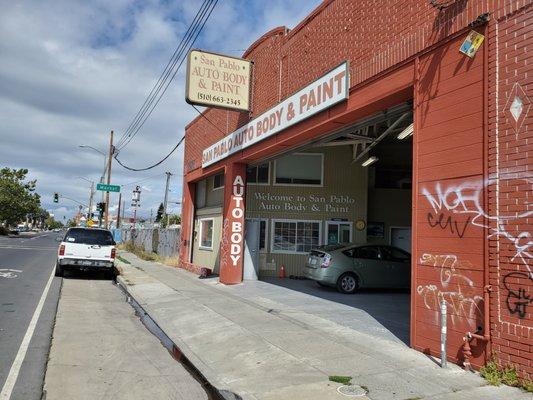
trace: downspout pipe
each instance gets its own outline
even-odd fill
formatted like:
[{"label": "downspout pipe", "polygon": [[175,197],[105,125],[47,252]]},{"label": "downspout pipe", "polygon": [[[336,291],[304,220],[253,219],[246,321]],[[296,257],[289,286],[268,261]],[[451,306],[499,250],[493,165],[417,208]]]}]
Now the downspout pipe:
[{"label": "downspout pipe", "polygon": [[485,334],[481,335],[477,333],[467,332],[463,338],[463,342],[462,351],[464,360],[463,365],[465,370],[472,370],[472,367],[470,361],[472,357],[470,343],[474,338],[481,341],[490,342],[490,321],[489,317],[490,307],[490,293],[492,290],[492,285],[484,285],[484,327],[483,330]]}]

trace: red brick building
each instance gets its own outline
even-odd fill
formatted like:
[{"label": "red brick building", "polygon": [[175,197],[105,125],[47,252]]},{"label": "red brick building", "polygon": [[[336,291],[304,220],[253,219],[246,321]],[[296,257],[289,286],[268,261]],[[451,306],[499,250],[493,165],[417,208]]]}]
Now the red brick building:
[{"label": "red brick building", "polygon": [[[391,115],[398,105],[411,107],[409,119],[414,123],[411,148],[410,250],[412,256],[410,344],[416,349],[438,355],[440,343],[438,302],[446,299],[449,314],[447,353],[450,360],[462,363],[467,356],[478,367],[493,355],[503,364],[516,365],[524,376],[533,377],[533,303],[533,134],[531,110],[533,65],[531,56],[533,2],[524,0],[458,1],[372,1],[326,0],[292,30],[282,27],[273,29],[254,42],[242,57],[254,61],[251,113],[210,109],[190,123],[186,128],[181,259],[182,266],[195,271],[203,267],[217,270],[223,283],[239,283],[243,278],[243,244],[233,248],[231,225],[236,222],[244,226],[249,200],[235,184],[237,176],[245,179],[247,166],[257,166],[319,142],[327,146],[328,140],[343,129],[384,114]],[[349,66],[348,98],[250,146],[202,168],[203,151],[347,60]],[[224,172],[215,187],[222,187],[220,208],[221,226],[210,220],[205,223],[203,232],[220,231],[218,243],[208,243],[218,249],[214,266],[195,258],[194,241],[199,212],[197,205],[199,182]],[[458,51],[471,29],[486,37],[477,53],[471,59]],[[363,226],[370,221],[364,215],[376,201],[370,193],[361,203]],[[272,230],[271,240],[276,242],[278,225],[266,223]],[[359,139],[368,146],[379,136]],[[353,235],[368,233],[364,228],[358,233],[349,220]],[[474,334],[465,346],[464,338],[468,332]],[[353,131],[350,144],[356,150]],[[384,130],[391,123],[383,120]]]}]

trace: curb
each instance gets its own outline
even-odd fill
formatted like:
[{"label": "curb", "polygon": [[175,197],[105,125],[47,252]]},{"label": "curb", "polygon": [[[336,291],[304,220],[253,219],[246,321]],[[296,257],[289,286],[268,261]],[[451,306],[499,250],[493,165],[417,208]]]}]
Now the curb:
[{"label": "curb", "polygon": [[155,336],[159,339],[164,347],[171,353],[172,357],[182,364],[201,384],[208,394],[210,400],[245,400],[248,396],[244,398],[228,389],[221,388],[222,385],[216,377],[209,377],[195,365],[202,364],[193,353],[182,349],[188,349],[184,343],[177,343],[172,339],[168,335],[141,305],[138,299],[129,290],[130,285],[122,275],[124,268],[116,263],[116,267],[119,272],[116,281],[117,285],[127,297],[127,301],[134,309],[145,327]]}]

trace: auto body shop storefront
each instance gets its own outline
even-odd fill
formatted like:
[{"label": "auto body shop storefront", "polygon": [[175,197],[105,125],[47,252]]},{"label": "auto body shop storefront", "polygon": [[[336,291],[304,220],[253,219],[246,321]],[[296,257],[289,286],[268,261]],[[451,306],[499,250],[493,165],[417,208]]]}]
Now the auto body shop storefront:
[{"label": "auto body shop storefront", "polygon": [[[531,317],[532,279],[532,172],[530,110],[532,62],[526,50],[531,43],[530,29],[531,6],[499,1],[490,3],[458,1],[437,8],[426,2],[385,2],[377,8],[349,1],[325,1],[292,31],[284,27],[273,29],[254,42],[242,57],[253,61],[251,113],[210,109],[186,126],[182,223],[181,266],[196,272],[205,267],[219,274],[221,283],[235,284],[255,274],[243,266],[254,260],[259,276],[276,276],[282,264],[289,274],[300,275],[308,252],[315,245],[339,242],[394,244],[411,252],[411,346],[422,351],[439,355],[439,300],[445,300],[448,306],[448,357],[455,362],[469,361],[480,367],[494,352],[501,362],[517,365],[522,375],[532,374],[530,342],[533,334]],[[476,53],[468,56],[459,51],[472,29],[485,36]],[[253,230],[258,256],[245,252],[245,238]],[[397,139],[412,124],[412,135]]]}]

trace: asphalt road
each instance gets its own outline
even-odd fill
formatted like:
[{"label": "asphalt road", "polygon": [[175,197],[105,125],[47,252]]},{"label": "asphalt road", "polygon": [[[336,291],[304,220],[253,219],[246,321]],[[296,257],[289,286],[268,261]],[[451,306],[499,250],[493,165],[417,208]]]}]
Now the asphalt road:
[{"label": "asphalt road", "polygon": [[54,239],[60,234],[48,232],[29,236],[10,237],[0,236],[0,400],[17,399],[31,400],[41,398],[44,377],[61,283],[61,278],[52,278],[46,298],[41,299],[53,272],[58,244]]}]

